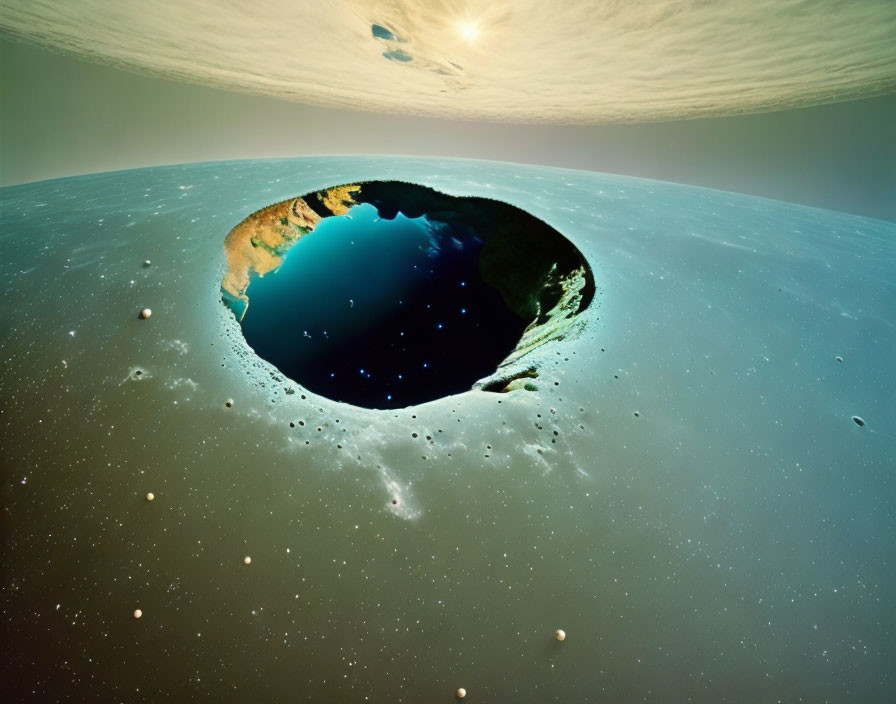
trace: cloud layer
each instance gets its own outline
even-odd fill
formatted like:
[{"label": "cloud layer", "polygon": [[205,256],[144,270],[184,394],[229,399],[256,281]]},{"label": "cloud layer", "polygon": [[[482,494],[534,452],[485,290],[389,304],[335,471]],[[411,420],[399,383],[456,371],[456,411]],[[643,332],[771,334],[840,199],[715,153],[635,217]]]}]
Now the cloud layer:
[{"label": "cloud layer", "polygon": [[324,106],[454,118],[522,122],[594,123],[651,121],[773,110],[882,94],[896,90],[896,5],[890,0],[839,2],[832,0],[753,0],[749,2],[689,0],[628,0],[545,2],[534,0],[333,0],[323,3],[258,0],[250,4],[209,0],[163,0],[149,4],[138,0],[81,0],[69,3],[40,0],[3,0],[0,29],[28,40],[121,67],[186,81]]}]

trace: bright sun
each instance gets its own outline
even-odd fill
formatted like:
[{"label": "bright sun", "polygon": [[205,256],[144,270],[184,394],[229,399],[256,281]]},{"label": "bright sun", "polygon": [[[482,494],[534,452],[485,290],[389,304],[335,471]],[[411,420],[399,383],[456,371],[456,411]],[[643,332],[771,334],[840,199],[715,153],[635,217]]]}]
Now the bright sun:
[{"label": "bright sun", "polygon": [[478,37],[479,31],[478,26],[473,22],[466,21],[468,22],[462,22],[458,24],[458,30],[462,37],[468,41],[473,41]]}]

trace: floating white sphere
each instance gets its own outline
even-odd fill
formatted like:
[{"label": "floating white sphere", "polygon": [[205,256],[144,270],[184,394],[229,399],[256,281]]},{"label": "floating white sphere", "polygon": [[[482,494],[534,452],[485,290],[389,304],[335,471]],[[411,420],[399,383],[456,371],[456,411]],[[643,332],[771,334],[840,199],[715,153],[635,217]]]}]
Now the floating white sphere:
[{"label": "floating white sphere", "polygon": [[251,562],[252,561],[250,556],[246,556],[243,561],[245,563],[243,564],[249,565]]},{"label": "floating white sphere", "polygon": [[466,690],[463,688],[459,688],[456,692],[456,698],[461,699],[465,698],[466,694]]},{"label": "floating white sphere", "polygon": [[140,311],[139,317],[142,319],[147,319],[151,316],[152,312],[150,308],[145,308]]},{"label": "floating white sphere", "polygon": [[133,613],[134,619],[138,619],[142,617],[143,613],[141,609],[136,609]]},{"label": "floating white sphere", "polygon": [[555,633],[555,637],[557,641],[564,641],[566,637],[566,634],[564,630],[560,629],[558,629]]},{"label": "floating white sphere", "polygon": [[148,492],[150,493],[147,493],[146,498],[147,501],[153,501],[154,499],[155,498],[153,493],[152,492]]}]

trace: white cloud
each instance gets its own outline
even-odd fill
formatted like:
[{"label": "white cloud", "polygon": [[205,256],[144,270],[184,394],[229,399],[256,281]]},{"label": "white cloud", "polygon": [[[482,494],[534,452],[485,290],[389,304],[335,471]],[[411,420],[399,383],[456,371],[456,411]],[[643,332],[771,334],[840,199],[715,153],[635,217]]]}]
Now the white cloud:
[{"label": "white cloud", "polygon": [[[183,80],[325,106],[461,118],[535,122],[620,122],[669,119],[778,109],[886,93],[896,89],[896,5],[890,0],[835,2],[831,0],[718,0],[626,0],[546,2],[535,0],[335,0],[325,3],[261,0],[251,3],[222,3],[216,0],[82,0],[76,3],[5,0],[0,27],[35,41],[122,66]],[[398,39],[373,36],[372,24],[382,25]],[[389,60],[397,51],[413,60]]]}]

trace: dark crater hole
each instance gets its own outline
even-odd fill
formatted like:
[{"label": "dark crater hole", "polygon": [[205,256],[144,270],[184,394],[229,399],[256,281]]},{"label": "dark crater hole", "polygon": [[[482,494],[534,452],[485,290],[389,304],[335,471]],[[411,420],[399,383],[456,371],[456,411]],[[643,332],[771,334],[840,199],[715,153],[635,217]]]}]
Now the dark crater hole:
[{"label": "dark crater hole", "polygon": [[362,407],[384,409],[406,407],[468,390],[479,380],[495,377],[481,388],[502,390],[512,378],[537,376],[534,368],[501,376],[498,368],[549,340],[568,335],[570,321],[588,306],[594,294],[593,277],[581,253],[555,229],[515,206],[485,198],[448,196],[427,187],[407,183],[375,181],[339,186],[278,203],[253,213],[229,233],[225,245],[229,267],[222,283],[223,300],[240,321],[245,338],[255,352],[293,380],[322,396]]}]

